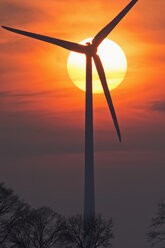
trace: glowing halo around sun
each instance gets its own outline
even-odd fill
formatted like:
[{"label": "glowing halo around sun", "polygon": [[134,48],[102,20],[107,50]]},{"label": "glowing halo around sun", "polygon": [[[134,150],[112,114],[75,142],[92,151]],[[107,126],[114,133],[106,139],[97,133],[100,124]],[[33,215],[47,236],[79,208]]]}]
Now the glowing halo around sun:
[{"label": "glowing halo around sun", "polygon": [[[126,57],[120,46],[111,40],[107,39],[106,39],[99,45],[97,54],[100,56],[105,72],[109,89],[111,90],[117,87],[123,80],[125,76],[127,69],[127,62]],[[67,63],[67,67],[69,75],[73,83],[80,89],[85,91],[86,87],[85,83],[86,65],[86,57],[84,54],[80,54],[75,52],[70,52]],[[92,60],[93,80],[93,93],[101,93],[103,92],[101,84],[93,61]],[[84,40],[79,43],[80,44],[86,45],[86,42],[91,42],[93,38],[89,38]]]}]

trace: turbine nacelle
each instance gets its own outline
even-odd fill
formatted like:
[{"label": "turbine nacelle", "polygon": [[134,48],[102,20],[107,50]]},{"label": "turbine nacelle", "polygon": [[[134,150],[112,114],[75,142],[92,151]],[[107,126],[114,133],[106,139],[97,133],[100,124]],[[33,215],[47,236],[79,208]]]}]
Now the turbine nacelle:
[{"label": "turbine nacelle", "polygon": [[91,56],[92,57],[96,55],[97,51],[97,47],[95,46],[90,42],[86,42],[86,46],[87,50],[86,55]]}]

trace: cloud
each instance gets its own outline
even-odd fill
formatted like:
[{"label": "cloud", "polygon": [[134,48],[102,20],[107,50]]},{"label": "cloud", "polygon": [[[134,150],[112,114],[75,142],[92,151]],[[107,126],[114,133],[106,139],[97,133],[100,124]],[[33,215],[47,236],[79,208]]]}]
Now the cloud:
[{"label": "cloud", "polygon": [[0,92],[0,98],[3,98],[9,95],[10,95],[10,91],[3,91],[5,92]]},{"label": "cloud", "polygon": [[[0,113],[1,117],[0,130],[1,130],[0,135],[0,158],[7,158],[10,153],[10,158],[24,157],[41,156],[57,154],[68,154],[81,153],[83,149],[83,142],[81,142],[83,133],[79,128],[74,128],[74,130],[68,126],[68,117],[66,113],[60,113],[60,117],[58,113],[47,113],[44,111],[17,111],[6,112],[1,110]],[[5,93],[1,93],[1,97],[10,94],[10,91]],[[53,126],[48,124],[50,119],[54,118],[53,119]]]},{"label": "cloud", "polygon": [[150,104],[150,108],[151,110],[156,111],[165,112],[165,101],[155,101],[151,103]]},{"label": "cloud", "polygon": [[66,89],[65,87],[65,89],[57,90],[50,90],[36,91],[32,92],[34,91],[23,92],[17,91],[19,92],[9,91],[1,91],[0,94],[0,98],[10,98],[8,97],[12,98],[27,97],[40,97],[45,96],[60,97],[60,98],[63,97],[70,97],[70,95],[68,95],[68,93]]},{"label": "cloud", "polygon": [[31,7],[29,4],[25,3],[25,1],[22,3],[20,3],[12,1],[1,0],[0,11],[0,22],[1,24],[12,25],[23,25],[34,22],[34,20],[36,20],[41,17],[41,12],[34,8],[35,7],[31,8]]},{"label": "cloud", "polygon": [[[64,154],[62,155],[71,154],[80,154],[84,153],[84,123],[83,119],[84,113],[83,111],[63,112],[59,112],[35,111],[27,111],[12,111],[10,112],[0,111],[1,120],[0,127],[1,132],[0,135],[0,157],[6,159],[10,153],[10,158],[29,158],[35,156],[43,157],[53,155]],[[116,134],[111,122],[111,127],[102,125],[94,130],[95,134],[94,147],[95,145],[95,152],[126,152],[130,153],[137,151],[145,152],[149,153],[153,151],[164,151],[164,140],[162,134],[164,130],[164,126],[154,126],[151,124],[150,126],[141,124],[141,129],[134,128],[126,130],[122,130],[122,144],[118,142]],[[5,97],[5,94],[10,96],[10,92],[1,93],[1,97]]]},{"label": "cloud", "polygon": [[[29,39],[19,35],[13,34],[12,38],[15,40],[9,40],[5,42],[1,42],[0,45],[1,54],[9,55],[11,56],[11,54],[14,55],[19,53],[23,53],[23,54],[32,52],[32,49],[33,51],[35,47],[36,49],[36,44],[35,44],[33,39]],[[4,34],[9,33],[9,32],[4,30]],[[10,33],[11,35],[11,32]]]}]

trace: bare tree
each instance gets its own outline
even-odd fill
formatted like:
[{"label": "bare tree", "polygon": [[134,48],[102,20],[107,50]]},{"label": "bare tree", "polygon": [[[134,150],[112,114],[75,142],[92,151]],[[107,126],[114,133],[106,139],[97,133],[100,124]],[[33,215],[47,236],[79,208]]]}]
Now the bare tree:
[{"label": "bare tree", "polygon": [[31,215],[32,235],[31,237],[32,243],[35,248],[51,248],[56,246],[59,241],[59,237],[60,233],[64,230],[63,218],[51,209],[47,207],[41,207],[41,208],[33,210],[32,209]]},{"label": "bare tree", "polygon": [[19,214],[19,219],[18,217],[14,225],[8,237],[8,243],[9,243],[11,248],[15,248],[13,247],[20,248],[32,248],[32,234],[31,215],[31,211],[30,207],[27,206],[27,207],[22,210],[24,211],[20,211]]},{"label": "bare tree", "polygon": [[13,228],[9,236],[9,240],[12,248],[16,247],[19,248],[50,248],[59,247],[56,245],[58,245],[60,238],[60,234],[64,229],[64,221],[63,217],[62,217],[56,213],[51,209],[47,207],[43,207],[38,209],[33,209],[27,208],[21,213],[20,211],[20,217]]},{"label": "bare tree", "polygon": [[111,240],[112,242],[113,234],[113,230],[112,232],[113,226],[112,219],[106,220],[108,221],[105,220],[99,215],[94,218],[89,218],[84,224],[83,218],[79,215],[77,215],[77,216],[69,218],[66,221],[66,229],[64,233],[63,234],[63,239],[62,239],[65,244],[65,247],[80,248],[88,247],[89,248],[100,248],[111,247],[112,245]]},{"label": "bare tree", "polygon": [[152,218],[152,222],[151,223],[149,232],[147,233],[148,239],[152,246],[163,248],[165,247],[165,200],[163,200],[159,202],[158,206],[158,210],[154,218]]},{"label": "bare tree", "polygon": [[14,194],[13,190],[5,187],[5,186],[2,182],[0,185],[0,248],[56,248],[54,247],[62,248],[104,248],[112,246],[111,242],[113,237],[113,233],[112,231],[113,227],[112,218],[106,221],[99,215],[94,218],[89,218],[84,224],[83,218],[79,215],[73,217],[67,218],[61,216],[51,209],[47,207],[42,207],[38,209],[31,209],[29,205],[26,204],[18,198],[18,196]]},{"label": "bare tree", "polygon": [[9,235],[15,223],[19,217],[20,212],[23,210],[26,204],[24,202],[20,201],[17,195],[15,195],[12,189],[8,188],[3,184],[5,183],[0,183],[0,247],[5,246]]}]

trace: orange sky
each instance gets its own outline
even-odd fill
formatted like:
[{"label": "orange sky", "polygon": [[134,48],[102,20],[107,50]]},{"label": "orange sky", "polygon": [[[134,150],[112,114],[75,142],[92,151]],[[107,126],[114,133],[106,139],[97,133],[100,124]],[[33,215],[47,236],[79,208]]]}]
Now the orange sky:
[{"label": "orange sky", "polygon": [[[162,40],[163,24],[163,13],[159,11],[164,8],[164,2],[159,0],[157,4],[155,1],[139,1],[133,9],[108,37],[119,44],[126,54],[128,62],[128,69],[126,77],[124,81],[112,94],[115,105],[120,106],[118,111],[123,111],[133,105],[141,110],[148,101],[148,109],[153,101],[162,101],[164,97],[164,86],[163,82],[164,64],[164,45]],[[66,67],[68,52],[57,47],[17,35],[1,30],[1,61],[3,61],[3,65],[1,70],[3,70],[1,91],[12,90],[19,92],[34,92],[47,91],[56,91],[56,94],[63,94],[67,95],[67,100],[60,98],[47,100],[46,94],[42,100],[42,106],[35,101],[41,101],[41,97],[34,99],[33,109],[39,109],[54,110],[54,106],[60,106],[62,112],[66,110],[71,111],[83,109],[84,93],[77,90],[69,78]],[[5,10],[4,17],[2,16],[1,24],[12,26],[18,28],[78,42],[83,39],[94,35],[127,4],[127,1],[112,1],[108,3],[105,1],[90,1],[82,1],[81,8],[78,1],[52,1],[46,2],[40,0],[40,4],[25,0],[23,4],[20,1],[4,2],[0,8]],[[99,108],[105,106],[104,97],[102,94],[99,96],[95,96],[95,106]],[[8,11],[7,8],[10,7],[16,6]],[[80,100],[79,102],[76,98],[77,93]],[[148,8],[148,2],[152,5]],[[32,108],[26,104],[26,108]],[[10,75],[7,71],[10,70]]]},{"label": "orange sky", "polygon": [[[44,202],[42,198],[37,202],[34,195],[26,193],[26,189],[30,187],[28,181],[21,191],[22,181],[17,182],[17,177],[36,177],[34,166],[41,169],[41,174],[47,173],[51,177],[53,164],[55,159],[59,165],[53,167],[61,176],[66,164],[70,164],[70,172],[76,170],[77,175],[81,175],[80,171],[75,169],[75,164],[83,165],[84,139],[84,128],[85,94],[74,85],[69,78],[66,65],[69,52],[56,46],[17,35],[1,29],[0,34],[0,109],[1,121],[0,125],[1,151],[1,164],[5,165],[1,169],[2,180],[6,181],[20,193],[22,197],[35,204]],[[165,162],[164,150],[165,146],[165,133],[164,129],[165,123],[165,62],[164,58],[165,52],[165,17],[164,13],[165,5],[165,0],[140,0],[108,37],[114,41],[122,48],[126,55],[128,64],[128,70],[125,78],[119,87],[111,92],[123,139],[123,143],[119,144],[104,95],[94,95],[94,135],[96,166],[96,181],[101,170],[98,162],[104,160],[104,169],[107,174],[110,167],[116,177],[115,164],[119,174],[124,173],[122,169],[124,165],[129,175],[124,177],[131,184],[130,178],[134,178],[137,170],[139,182],[144,169],[145,181],[149,179],[148,191],[144,194],[144,199],[152,195],[151,187],[154,178],[146,178],[152,164],[152,171],[159,167],[157,180],[165,172],[162,166]],[[36,0],[1,0],[0,9],[0,24],[76,42],[93,36],[122,10],[129,1],[125,0],[85,0],[81,1],[71,0]],[[98,211],[108,212],[108,207],[103,207],[105,199],[108,195],[108,188],[112,188],[107,179],[107,189],[102,186],[105,193],[104,201],[100,193],[97,198],[103,200],[103,204],[98,203]],[[130,243],[125,239],[125,246],[131,245],[135,248],[146,248],[143,242],[135,244],[132,237]],[[159,198],[159,189],[165,186],[158,183],[158,188],[155,192],[155,203]],[[143,194],[137,182],[135,191]],[[36,187],[40,188],[43,181],[36,181]],[[68,178],[65,174],[65,180],[70,182],[69,170],[67,170]],[[66,197],[65,191],[67,187],[65,184],[61,194]],[[99,180],[97,186],[98,192],[101,192],[99,185],[103,181]],[[21,163],[25,164],[25,175],[21,167]],[[47,196],[48,203],[55,205]],[[58,209],[66,210],[56,203]],[[114,180],[113,188],[118,187]],[[123,180],[121,175],[121,185],[125,184]],[[144,162],[144,168],[138,166]],[[60,191],[56,190],[60,200]],[[44,189],[46,197],[49,192]],[[60,181],[57,188],[61,188]],[[71,184],[70,189],[75,188]],[[143,204],[147,206],[145,199]],[[14,175],[12,180],[10,174]],[[150,204],[154,201],[150,199]],[[47,164],[46,168],[43,161]],[[54,182],[52,178],[52,187]]]}]

